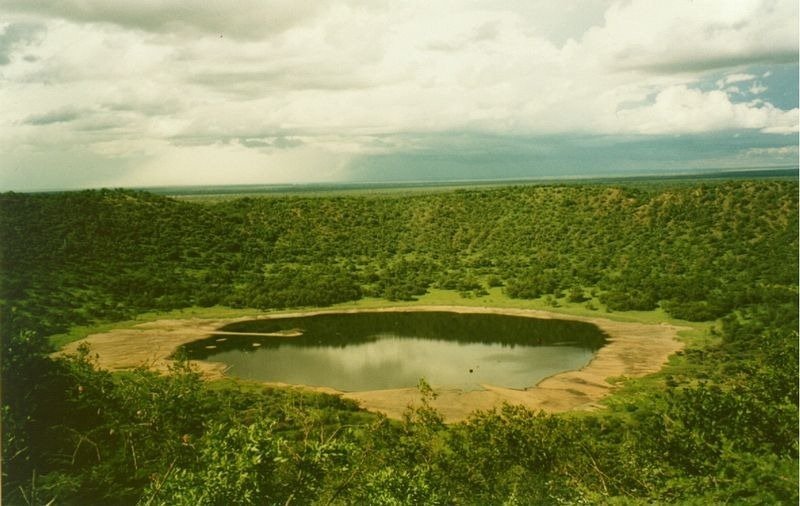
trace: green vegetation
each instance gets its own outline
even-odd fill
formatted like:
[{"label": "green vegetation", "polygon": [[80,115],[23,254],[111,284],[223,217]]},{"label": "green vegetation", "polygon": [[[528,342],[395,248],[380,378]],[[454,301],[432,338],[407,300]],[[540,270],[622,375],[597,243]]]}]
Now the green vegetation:
[{"label": "green vegetation", "polygon": [[[236,199],[198,205],[139,192],[109,190],[43,195],[0,195],[3,469],[3,499],[12,504],[169,504],[395,504],[724,503],[797,504],[798,185],[792,181],[741,182],[633,188],[580,185],[481,189],[406,196]],[[492,301],[591,314],[604,311],[648,311],[643,316],[717,322],[708,334],[695,339],[660,375],[630,383],[600,412],[551,416],[510,407],[449,426],[427,405],[409,410],[405,421],[393,422],[363,412],[335,397],[233,382],[206,385],[183,362],[166,378],[141,370],[118,375],[97,370],[88,350],[68,359],[50,359],[47,336],[61,332],[60,343],[79,337],[83,326],[140,318],[153,311],[223,313],[343,303],[378,304],[417,299],[475,304]]]},{"label": "green vegetation", "polygon": [[4,321],[13,328],[52,334],[98,319],[123,320],[145,311],[220,304],[235,307],[266,308],[327,305],[368,296],[397,300],[414,299],[432,288],[455,290],[466,297],[483,295],[490,284],[501,286],[511,298],[574,298],[596,293],[609,310],[652,310],[660,304],[670,315],[689,320],[712,320],[742,306],[793,301],[795,297],[797,218],[796,184],[789,182],[744,182],[670,189],[630,189],[596,186],[528,187],[456,192],[398,198],[280,198],[231,200],[212,205],[196,205],[143,193],[112,191],[2,196],[3,277]]}]

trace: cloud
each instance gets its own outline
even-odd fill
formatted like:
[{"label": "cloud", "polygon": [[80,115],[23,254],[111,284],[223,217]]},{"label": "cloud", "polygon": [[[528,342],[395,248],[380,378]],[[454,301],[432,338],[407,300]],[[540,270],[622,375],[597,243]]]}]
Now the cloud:
[{"label": "cloud", "polygon": [[244,147],[256,149],[269,149],[273,148],[278,149],[284,149],[295,148],[304,144],[304,143],[301,139],[294,137],[275,136],[277,137],[271,137],[239,138],[238,141]]},{"label": "cloud", "polygon": [[718,81],[717,82],[718,87],[722,88],[726,85],[753,80],[757,77],[751,74],[737,73],[727,75]]},{"label": "cloud", "polygon": [[613,4],[606,13],[604,25],[588,31],[581,42],[602,48],[610,63],[621,70],[638,70],[650,73],[693,73],[716,69],[740,67],[746,65],[796,63],[798,54],[798,27],[796,22],[798,15],[798,2],[787,1],[749,0],[737,2],[718,0],[695,2],[691,0],[675,0],[667,2],[655,2],[644,0]]},{"label": "cloud", "polygon": [[220,91],[237,95],[257,97],[262,96],[273,90],[350,90],[374,86],[369,75],[339,74],[333,68],[325,70],[319,68],[312,71],[298,70],[294,68],[288,69],[266,68],[251,68],[244,70],[212,70],[195,74],[188,77],[188,82]]},{"label": "cloud", "polygon": [[24,123],[29,125],[40,126],[62,123],[72,122],[81,117],[80,111],[73,109],[67,108],[36,115],[32,115],[25,119]]},{"label": "cloud", "polygon": [[620,70],[634,69],[646,71],[652,73],[694,73],[712,70],[760,64],[791,64],[797,60],[797,49],[787,48],[782,51],[775,51],[767,49],[745,53],[738,53],[726,54],[722,51],[715,57],[691,55],[688,49],[684,55],[670,55],[662,58],[657,56],[655,60],[651,62],[622,57],[619,64]]},{"label": "cloud", "polygon": [[116,0],[6,0],[3,7],[9,11],[60,18],[79,23],[105,23],[117,25],[124,28],[159,33],[192,32],[219,35],[236,39],[261,38],[277,34],[289,29],[321,11],[322,2],[298,2],[291,0],[243,0],[233,3],[223,0],[205,0],[201,2],[186,2],[182,0],[140,0],[134,1]]},{"label": "cloud", "polygon": [[426,49],[437,51],[454,52],[472,44],[478,44],[484,42],[489,42],[497,39],[500,33],[500,28],[498,22],[487,22],[478,26],[471,28],[469,32],[462,34],[451,40],[429,42],[426,46]]},{"label": "cloud", "polygon": [[715,90],[705,92],[682,85],[668,87],[657,94],[652,104],[640,107],[618,111],[616,126],[624,132],[654,135],[707,132],[718,130],[743,129],[757,129],[765,133],[789,133],[798,131],[798,109],[787,111],[780,110],[769,104],[733,103],[725,91]]},{"label": "cloud", "polygon": [[181,112],[183,108],[179,99],[173,96],[167,96],[162,98],[152,97],[144,97],[140,89],[138,94],[133,93],[124,97],[119,97],[101,104],[102,109],[113,112],[130,112],[147,116],[163,116]]},{"label": "cloud", "polygon": [[[0,32],[0,65],[8,65],[11,61],[11,56],[14,50],[18,48],[38,41],[41,37],[45,29],[43,25],[39,23],[25,22],[7,24]],[[25,58],[30,62],[30,58],[26,56]]]},{"label": "cloud", "polygon": [[[689,135],[737,132],[744,148],[748,139],[768,133],[777,138],[797,130],[797,6],[790,0],[695,1],[597,0],[553,2],[542,0],[467,0],[458,3],[421,1],[391,2],[352,0],[333,3],[247,0],[235,4],[214,0],[191,3],[175,0],[6,0],[0,10],[7,22],[0,36],[0,62],[7,60],[0,73],[0,153],[15,153],[16,164],[43,164],[44,152],[56,166],[59,149],[84,153],[71,159],[150,168],[150,175],[178,164],[200,163],[192,149],[248,180],[289,175],[316,177],[326,156],[334,167],[342,160],[426,151],[427,139],[453,135],[478,136],[480,143],[446,144],[459,155],[474,155],[487,168],[506,139],[536,139],[542,151],[555,136],[576,135],[592,138]],[[277,164],[306,164],[309,170],[290,170]],[[512,162],[529,166],[522,154]]]},{"label": "cloud", "polygon": [[[771,134],[777,134],[784,135],[795,134],[799,132],[798,127],[796,123],[794,125],[790,124],[780,125],[767,126],[763,127],[760,131],[764,133]],[[796,117],[796,111],[795,114]]]},{"label": "cloud", "polygon": [[786,158],[793,158],[795,162],[799,152],[798,146],[779,146],[781,147],[751,148],[744,151],[744,156],[748,157],[763,158],[765,155],[770,156]]}]

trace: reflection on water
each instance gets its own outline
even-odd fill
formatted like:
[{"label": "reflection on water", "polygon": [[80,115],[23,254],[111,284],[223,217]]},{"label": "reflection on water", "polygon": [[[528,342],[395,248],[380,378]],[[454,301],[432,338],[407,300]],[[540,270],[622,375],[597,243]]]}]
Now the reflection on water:
[{"label": "reflection on water", "polygon": [[353,391],[413,387],[423,377],[436,388],[478,389],[481,383],[514,388],[530,387],[545,377],[567,370],[579,369],[588,363],[594,353],[604,342],[604,337],[597,327],[587,323],[563,320],[545,320],[501,315],[434,312],[399,312],[389,313],[328,314],[305,317],[247,321],[229,325],[220,330],[228,332],[277,334],[272,336],[242,335],[219,335],[184,346],[190,358],[218,361],[230,365],[229,375],[255,380],[330,387],[343,391]]}]

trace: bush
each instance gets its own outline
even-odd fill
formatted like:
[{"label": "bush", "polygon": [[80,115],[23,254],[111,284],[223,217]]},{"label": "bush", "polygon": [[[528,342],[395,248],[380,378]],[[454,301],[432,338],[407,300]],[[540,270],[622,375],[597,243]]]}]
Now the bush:
[{"label": "bush", "polygon": [[600,301],[612,310],[617,311],[642,310],[642,311],[655,309],[657,306],[657,301],[655,297],[652,293],[646,293],[636,290],[632,290],[624,292],[615,290],[604,293],[600,295]]}]

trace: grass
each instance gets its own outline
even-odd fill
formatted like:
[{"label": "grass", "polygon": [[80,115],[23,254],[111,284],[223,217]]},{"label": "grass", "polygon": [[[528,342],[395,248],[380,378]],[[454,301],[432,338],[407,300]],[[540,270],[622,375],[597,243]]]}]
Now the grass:
[{"label": "grass", "polygon": [[[542,298],[529,300],[510,298],[503,293],[502,288],[495,287],[488,290],[488,294],[483,296],[465,297],[458,292],[450,290],[431,289],[425,294],[412,301],[389,301],[385,299],[368,297],[353,301],[333,305],[328,309],[366,309],[392,307],[408,307],[430,305],[509,308],[514,309],[530,309],[548,311],[568,316],[599,317],[617,321],[655,324],[667,323],[691,328],[678,334],[684,340],[696,343],[708,335],[707,329],[711,326],[710,322],[689,322],[670,317],[663,310],[643,311],[610,312],[596,298],[591,301],[596,310],[588,309],[585,302],[575,303],[567,301],[565,297],[555,300],[556,306],[547,302]],[[220,319],[246,317],[251,317],[267,313],[276,314],[295,312],[299,310],[315,310],[320,308],[298,308],[279,310],[240,309],[221,306],[191,307],[166,311],[154,311],[141,313],[132,319],[115,322],[98,322],[93,324],[72,327],[68,332],[49,336],[50,343],[57,349],[92,334],[107,332],[120,328],[129,328],[135,325],[162,319]]]},{"label": "grass", "polygon": [[[484,296],[468,297],[463,297],[456,291],[451,290],[431,289],[425,295],[419,296],[415,301],[388,301],[384,299],[372,298],[364,298],[357,301],[343,303],[332,306],[334,308],[357,308],[404,307],[419,305],[444,305],[478,307],[492,307],[518,309],[530,309],[554,312],[570,316],[593,317],[599,317],[617,321],[655,324],[666,323],[682,326],[704,329],[708,327],[709,323],[690,322],[671,317],[660,308],[652,311],[626,311],[622,312],[610,311],[596,298],[578,303],[568,302],[565,296],[556,300],[557,306],[549,305],[543,298],[533,299],[514,299],[507,296],[503,293],[502,288],[497,287],[488,289],[489,294]],[[597,309],[593,310],[586,307],[587,302],[591,302]]]}]

